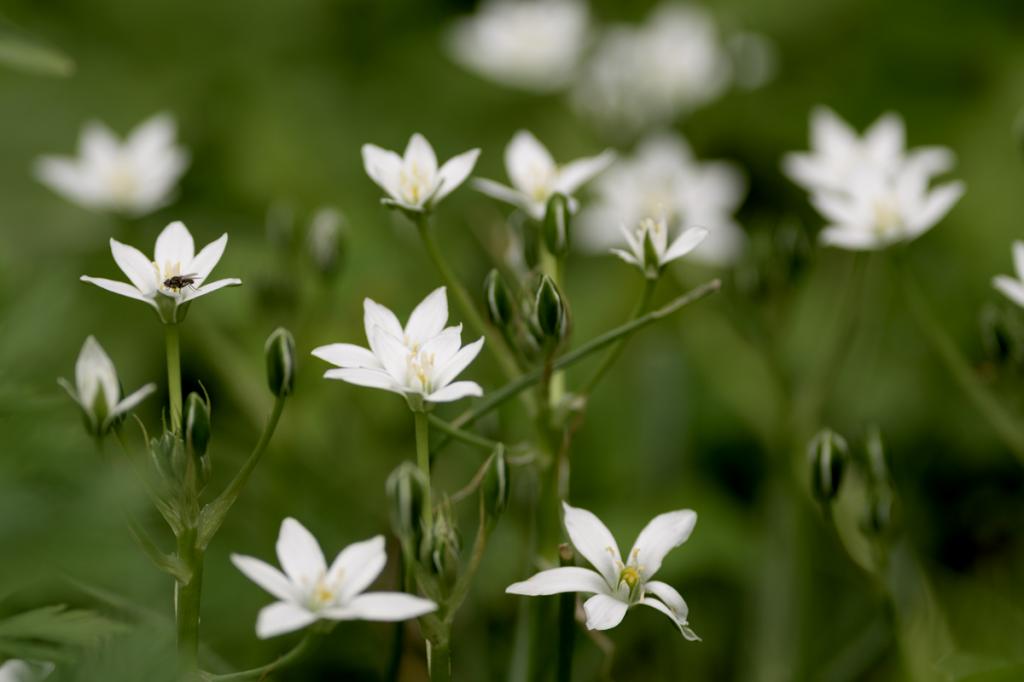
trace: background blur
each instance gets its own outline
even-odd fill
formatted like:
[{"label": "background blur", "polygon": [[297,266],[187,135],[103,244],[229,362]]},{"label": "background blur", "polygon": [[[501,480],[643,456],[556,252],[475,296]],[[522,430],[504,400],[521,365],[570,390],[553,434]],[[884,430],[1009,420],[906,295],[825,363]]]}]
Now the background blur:
[{"label": "background blur", "polygon": [[[563,161],[634,141],[610,137],[576,113],[563,94],[533,95],[493,84],[456,66],[443,50],[442,31],[475,3],[401,0],[255,2],[10,0],[5,18],[63,50],[77,65],[71,78],[0,71],[0,616],[51,602],[85,606],[144,627],[91,650],[90,666],[114,661],[126,680],[162,679],[171,612],[171,583],[138,552],[120,521],[117,498],[142,503],[97,455],[55,378],[71,376],[82,339],[94,333],[114,360],[125,388],[165,381],[161,325],[146,307],[77,282],[82,273],[119,278],[106,243],[111,235],[148,251],[162,226],[181,218],[202,245],[227,230],[232,240],[215,274],[246,282],[193,306],[182,332],[186,392],[204,382],[214,404],[213,491],[220,490],[251,448],[271,401],[263,376],[262,341],[279,324],[295,332],[301,365],[297,389],[266,457],[207,556],[202,633],[211,656],[239,669],[267,662],[292,640],[255,640],[255,612],[271,599],[229,565],[232,550],[270,559],[281,518],[294,515],[316,534],[327,553],[388,529],[383,480],[400,461],[413,458],[412,421],[403,402],[390,394],[323,380],[309,349],[333,341],[363,342],[361,300],[368,295],[404,315],[439,282],[409,224],[379,206],[380,193],[363,172],[358,148],[366,141],[401,150],[412,131],[425,133],[443,159],[476,145],[484,150],[475,174],[504,179],[503,147],[519,127],[532,130]],[[634,612],[608,636],[615,643],[614,678],[622,680],[901,680],[917,654],[933,658],[935,636],[945,643],[935,679],[1021,679],[1024,640],[1024,473],[947,376],[907,312],[886,253],[868,257],[854,335],[825,400],[822,419],[786,441],[783,390],[817,367],[839,329],[851,253],[813,248],[797,253],[768,247],[783,226],[811,239],[822,223],[778,167],[784,152],[807,148],[808,113],[814,104],[829,104],[860,130],[887,109],[905,115],[910,145],[943,144],[955,150],[967,193],[952,214],[905,253],[944,326],[1018,414],[1023,367],[988,354],[978,318],[987,305],[1017,316],[989,285],[992,274],[1011,271],[1010,244],[1019,235],[1024,166],[1012,126],[1024,101],[1024,5],[1016,1],[734,0],[707,4],[723,31],[757,31],[776,46],[776,76],[755,90],[734,89],[675,124],[702,158],[728,158],[744,166],[751,191],[738,216],[751,238],[750,258],[723,272],[725,291],[640,334],[595,396],[573,451],[572,501],[600,515],[625,546],[655,513],[690,506],[701,518],[689,543],[669,556],[659,576],[683,593],[702,643],[687,643],[652,609]],[[72,154],[83,122],[100,118],[121,134],[163,109],[174,114],[192,160],[174,204],[140,220],[123,221],[81,210],[35,182],[30,165],[42,153]],[[802,445],[818,426],[832,426],[860,450],[872,423],[882,430],[896,493],[892,540],[911,567],[882,586],[851,559],[803,488],[780,483],[791,464],[803,471]],[[524,475],[454,630],[454,662],[461,680],[504,679],[517,603],[503,588],[529,572],[521,507],[531,483]],[[641,287],[637,273],[610,256],[576,255],[566,278],[579,342],[625,319]],[[284,680],[374,680],[383,678],[393,628],[382,624],[344,623],[301,665],[277,677]],[[508,212],[466,185],[438,210],[438,238],[475,292],[490,266],[480,241]],[[320,278],[304,255],[302,233],[314,211],[329,204],[348,219],[343,267],[336,277]],[[438,463],[439,486],[457,490],[480,462],[480,452],[453,445]],[[591,2],[598,21],[639,21],[652,2]],[[686,262],[659,292],[659,300],[718,273]],[[594,679],[604,654],[583,635],[577,647],[577,679]],[[466,377],[497,388],[502,376],[485,353]],[[404,678],[424,679],[421,648],[412,643]],[[138,413],[155,429],[161,401],[150,398]]]}]

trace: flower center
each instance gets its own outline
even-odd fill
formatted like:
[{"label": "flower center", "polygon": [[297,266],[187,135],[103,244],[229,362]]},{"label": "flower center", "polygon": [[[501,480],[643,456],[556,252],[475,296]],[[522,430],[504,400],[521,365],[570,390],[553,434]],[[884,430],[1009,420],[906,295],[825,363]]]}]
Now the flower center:
[{"label": "flower center", "polygon": [[620,571],[619,582],[620,584],[625,583],[632,592],[640,581],[640,574],[638,568],[634,566],[626,566]]},{"label": "flower center", "polygon": [[435,358],[434,353],[426,354],[421,353],[417,347],[409,353],[407,371],[411,383],[414,387],[418,385],[419,389],[425,393],[430,393],[430,378],[434,370]]},{"label": "flower center", "polygon": [[110,171],[107,181],[108,192],[115,203],[121,205],[127,205],[133,202],[138,192],[139,184],[133,168],[128,162],[121,160],[116,163]]},{"label": "flower center", "polygon": [[896,201],[891,197],[883,197],[875,201],[873,206],[875,227],[876,232],[882,236],[890,236],[898,233],[903,230],[903,219]]},{"label": "flower center", "polygon": [[426,199],[430,192],[433,178],[426,170],[416,163],[411,163],[401,170],[399,181],[400,189],[405,200],[411,204],[417,204]]}]

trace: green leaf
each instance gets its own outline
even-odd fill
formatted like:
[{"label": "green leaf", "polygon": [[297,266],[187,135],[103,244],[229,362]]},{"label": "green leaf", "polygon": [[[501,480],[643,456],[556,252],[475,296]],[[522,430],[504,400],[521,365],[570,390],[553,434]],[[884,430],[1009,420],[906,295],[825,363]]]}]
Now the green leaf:
[{"label": "green leaf", "polygon": [[6,21],[0,20],[0,64],[19,71],[38,75],[64,77],[70,76],[76,70],[73,60],[62,52],[21,31]]},{"label": "green leaf", "polygon": [[52,661],[65,660],[69,657],[68,649],[92,645],[104,638],[123,630],[125,626],[104,616],[85,610],[69,610],[64,604],[43,607],[14,615],[0,621],[0,654],[10,657]]}]

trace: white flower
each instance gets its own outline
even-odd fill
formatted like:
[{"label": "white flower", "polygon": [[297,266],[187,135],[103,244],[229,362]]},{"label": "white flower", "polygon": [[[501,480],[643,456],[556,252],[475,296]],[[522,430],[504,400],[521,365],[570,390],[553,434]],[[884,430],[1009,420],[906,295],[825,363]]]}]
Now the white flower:
[{"label": "white flower", "polygon": [[197,298],[227,286],[241,285],[241,280],[236,278],[223,279],[207,283],[207,278],[222,256],[228,240],[226,233],[196,254],[193,238],[183,223],[174,221],[162,231],[156,240],[153,260],[137,249],[110,238],[111,252],[116,263],[131,283],[82,275],[81,281],[89,282],[114,293],[145,302],[160,311],[158,297],[162,296],[174,304],[175,309]]},{"label": "white flower", "polygon": [[86,208],[123,213],[132,216],[139,216],[152,212],[170,202],[175,186],[188,164],[188,152],[175,144],[176,124],[169,114],[158,114],[137,126],[122,143],[107,126],[98,122],[88,123],[83,129],[79,143],[79,154],[77,158],[45,156],[38,160],[34,172],[40,181],[69,200]]},{"label": "white flower", "polygon": [[480,149],[473,149],[453,157],[439,168],[435,153],[429,142],[418,132],[411,136],[403,156],[372,144],[363,144],[362,155],[365,169],[370,178],[390,196],[385,201],[407,210],[420,212],[430,209],[463,183],[472,171],[480,153]]},{"label": "white flower", "polygon": [[83,410],[92,432],[100,435],[107,432],[115,421],[130,411],[156,390],[156,385],[152,383],[146,385],[122,399],[121,388],[113,362],[93,336],[89,336],[85,341],[76,362],[75,373],[75,385],[62,378],[57,381]]},{"label": "white flower", "polygon": [[747,237],[733,216],[745,196],[745,183],[742,173],[734,164],[724,161],[698,161],[681,135],[663,132],[649,137],[640,143],[632,157],[618,160],[593,183],[597,200],[580,214],[581,227],[574,235],[582,248],[595,252],[604,252],[622,242],[620,228],[623,224],[632,226],[651,216],[664,216],[670,229],[680,229],[683,225],[703,227],[709,234],[692,253],[692,259],[714,265],[726,265],[735,261],[742,251]]},{"label": "white flower", "polygon": [[930,229],[949,212],[965,191],[963,183],[958,181],[947,182],[929,189],[930,178],[933,172],[928,159],[920,157],[905,162],[895,175],[868,169],[852,178],[846,192],[821,192],[813,196],[811,201],[817,210],[829,223],[820,234],[819,239],[823,244],[850,250],[876,250],[901,242],[911,241]]},{"label": "white flower", "polygon": [[571,197],[574,192],[609,166],[614,159],[614,152],[607,150],[596,156],[579,159],[562,166],[557,165],[547,148],[530,132],[520,129],[505,148],[505,166],[512,188],[491,180],[475,178],[474,185],[476,189],[494,198],[520,208],[535,220],[543,220],[548,200],[558,192],[570,198],[570,210],[575,210],[575,201]]},{"label": "white flower", "polygon": [[432,601],[401,592],[364,592],[382,572],[387,560],[383,535],[350,545],[340,552],[329,567],[317,541],[307,529],[294,519],[286,518],[282,523],[276,547],[282,571],[256,558],[233,554],[230,561],[246,576],[279,600],[261,610],[257,618],[256,631],[258,637],[267,638],[301,629],[318,620],[349,620],[400,621],[418,617],[436,610],[438,606]]},{"label": "white flower", "polygon": [[663,3],[650,14],[643,26],[619,25],[608,30],[597,46],[572,94],[572,100],[577,109],[609,128],[633,131],[655,124],[668,124],[681,114],[687,113],[716,99],[728,86],[731,76],[729,55],[719,36],[713,19],[702,9],[684,4]]},{"label": "white flower", "polygon": [[588,27],[588,11],[585,3],[575,0],[490,0],[481,5],[474,16],[463,18],[455,22],[447,36],[447,46],[453,59],[465,68],[491,80],[511,87],[540,92],[552,91],[566,85],[572,76],[584,46]]},{"label": "white flower", "polygon": [[860,176],[868,174],[892,177],[910,163],[929,175],[944,173],[952,168],[955,159],[950,149],[934,146],[907,151],[905,147],[905,123],[898,114],[888,113],[881,116],[861,136],[832,110],[822,105],[812,109],[810,124],[811,152],[791,152],[783,158],[783,171],[797,184],[812,193],[823,191],[843,192]]},{"label": "white flower", "polygon": [[[629,250],[614,248],[610,251],[626,262],[637,267],[649,277],[656,278],[662,269],[669,263],[690,253],[707,237],[708,231],[701,228],[689,228],[678,234],[670,245],[668,236],[669,229],[664,218],[645,218],[632,228],[622,225],[621,229]],[[649,239],[650,247],[646,246]]]},{"label": "white flower", "polygon": [[0,682],[38,682],[49,676],[53,671],[55,667],[52,663],[31,663],[24,661],[15,659],[11,659],[0,665]]},{"label": "white flower", "polygon": [[482,388],[474,381],[453,381],[477,356],[483,344],[483,337],[463,348],[461,344],[461,325],[445,328],[448,317],[448,306],[445,287],[440,287],[427,296],[413,311],[404,328],[392,311],[368,298],[364,300],[364,323],[369,349],[345,343],[330,344],[314,349],[312,355],[338,366],[325,372],[324,378],[342,380],[356,385],[380,388],[429,403],[450,402],[469,396],[482,396]]},{"label": "white flower", "polygon": [[678,592],[668,584],[651,579],[660,567],[666,553],[687,541],[698,518],[693,510],[674,511],[656,516],[642,529],[624,563],[615,540],[605,525],[593,513],[564,504],[565,527],[575,548],[597,571],[579,567],[561,567],[543,571],[522,582],[512,584],[505,591],[511,594],[537,596],[574,592],[594,594],[584,602],[587,629],[607,630],[619,624],[630,607],[640,604],[654,608],[671,618],[685,638],[692,641],[700,639],[688,625],[688,607]]},{"label": "white flower", "polygon": [[1019,306],[1024,307],[1024,241],[1014,241],[1012,250],[1016,278],[1004,275],[997,275],[992,281],[994,287]]}]

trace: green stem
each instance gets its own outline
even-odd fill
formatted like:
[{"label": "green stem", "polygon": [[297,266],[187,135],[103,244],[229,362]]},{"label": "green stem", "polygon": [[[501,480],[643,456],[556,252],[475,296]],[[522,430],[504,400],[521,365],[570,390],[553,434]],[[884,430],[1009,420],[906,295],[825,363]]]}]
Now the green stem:
[{"label": "green stem", "polygon": [[168,391],[171,426],[171,430],[176,433],[180,432],[182,413],[182,403],[180,357],[180,343],[178,326],[176,323],[164,324],[168,381]]},{"label": "green stem", "polygon": [[425,522],[428,529],[433,529],[432,516],[432,506],[431,491],[432,487],[430,471],[429,426],[429,420],[427,414],[421,411],[414,412],[417,461],[418,467],[426,478],[427,484],[424,496],[424,512]]},{"label": "green stem", "polygon": [[433,415],[428,415],[429,423],[438,430],[457,440],[492,452],[500,443],[486,438],[465,430],[455,427],[445,420]]},{"label": "green stem", "polygon": [[188,570],[189,579],[185,582],[176,581],[175,612],[179,663],[186,680],[193,680],[198,669],[198,654],[200,611],[203,565],[203,552],[196,545],[196,530],[190,527],[177,537],[178,558]]},{"label": "green stem", "polygon": [[236,680],[265,679],[269,673],[273,672],[299,659],[310,647],[315,638],[315,633],[310,630],[293,648],[270,663],[253,669],[226,674],[216,674],[206,673],[202,676],[205,681],[212,682],[231,681]]},{"label": "green stem", "polygon": [[451,655],[449,641],[435,643],[429,643],[429,673],[431,682],[449,682],[451,679]]},{"label": "green stem", "polygon": [[[580,392],[584,396],[589,395],[622,354],[631,335],[625,335],[608,352],[601,364]],[[640,299],[630,319],[635,320],[648,311],[658,280],[654,278],[645,278],[645,285]]]},{"label": "green stem", "polygon": [[[398,682],[405,643],[405,621],[400,621],[394,624],[394,632],[392,640],[392,648],[386,678],[390,682]],[[407,562],[403,551],[398,555],[398,584],[407,591],[409,590],[406,584]]]},{"label": "green stem", "polygon": [[911,311],[933,349],[940,357],[956,382],[1004,443],[1020,460],[1024,463],[1024,433],[1018,426],[1016,420],[982,382],[948,334],[939,324],[932,313],[908,267],[901,262],[903,287]]},{"label": "green stem", "polygon": [[241,493],[265,451],[277,427],[285,402],[285,396],[278,396],[276,400],[270,416],[265,425],[260,438],[249,457],[223,492],[213,501],[203,508],[200,517],[198,537],[198,546],[205,549],[221,526],[227,514]]},{"label": "green stem", "polygon": [[490,350],[503,371],[510,379],[519,375],[520,371],[512,353],[500,334],[496,334],[490,326],[486,324],[476,307],[471,297],[443,256],[434,238],[426,215],[421,214],[420,218],[416,221],[419,233],[430,258],[434,263],[446,285],[457,301],[464,315],[475,332],[484,335],[487,340],[486,345]]},{"label": "green stem", "polygon": [[[557,659],[557,682],[571,682],[572,676],[573,655],[576,629],[575,625],[576,593],[569,592],[559,595],[559,632],[558,637],[559,647]],[[560,552],[560,564],[564,567],[573,565],[571,550]]]}]

